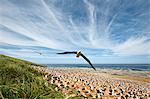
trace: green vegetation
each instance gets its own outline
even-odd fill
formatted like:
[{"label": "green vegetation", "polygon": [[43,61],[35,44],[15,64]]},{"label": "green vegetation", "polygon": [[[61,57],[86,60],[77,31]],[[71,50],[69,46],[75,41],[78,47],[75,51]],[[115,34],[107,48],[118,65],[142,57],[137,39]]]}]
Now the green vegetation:
[{"label": "green vegetation", "polygon": [[41,65],[40,65],[14,58],[3,55],[0,54],[0,98],[9,98],[13,99],[15,98],[34,99],[57,98],[64,98],[64,97],[61,92],[57,91],[54,90],[56,86],[57,85],[48,84],[46,80],[43,79],[43,75],[45,74],[39,72],[34,69],[31,68],[31,66],[43,66]]}]

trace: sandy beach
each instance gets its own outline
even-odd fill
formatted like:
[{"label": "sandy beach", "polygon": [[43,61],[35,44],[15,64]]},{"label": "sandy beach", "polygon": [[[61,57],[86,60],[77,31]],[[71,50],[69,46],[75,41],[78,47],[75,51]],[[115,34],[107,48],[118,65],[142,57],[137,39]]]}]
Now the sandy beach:
[{"label": "sandy beach", "polygon": [[34,68],[41,72],[47,73],[46,74],[44,77],[48,82],[52,84],[56,84],[58,87],[54,90],[59,90],[63,92],[68,98],[71,97],[86,97],[90,98],[107,99],[150,99],[150,73],[145,71],[134,71],[120,70],[102,69],[95,71],[91,69],[87,68],[60,68],[36,67],[32,67]]}]

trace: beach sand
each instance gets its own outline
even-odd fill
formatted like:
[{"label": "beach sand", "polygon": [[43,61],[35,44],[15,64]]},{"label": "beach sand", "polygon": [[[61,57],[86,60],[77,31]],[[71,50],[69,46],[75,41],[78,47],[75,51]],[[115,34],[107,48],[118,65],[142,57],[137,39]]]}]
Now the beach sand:
[{"label": "beach sand", "polygon": [[84,97],[102,99],[150,99],[150,72],[136,71],[119,70],[101,69],[94,71],[93,69],[87,68],[55,68],[33,67],[35,68],[41,72],[47,73],[46,74],[44,78],[45,79],[50,83],[52,84],[56,84],[58,87],[55,89],[62,91],[68,98],[71,97]]}]

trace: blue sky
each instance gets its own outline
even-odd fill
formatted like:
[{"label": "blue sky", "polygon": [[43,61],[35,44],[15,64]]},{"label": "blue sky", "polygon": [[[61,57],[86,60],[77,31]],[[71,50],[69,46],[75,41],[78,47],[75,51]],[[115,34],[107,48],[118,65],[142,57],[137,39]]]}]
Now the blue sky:
[{"label": "blue sky", "polygon": [[[74,57],[76,55],[56,55],[56,53],[65,51],[80,50],[87,55],[88,59],[89,57],[93,63],[150,63],[150,0],[0,0],[0,54],[3,54],[27,60],[38,63],[85,63],[85,61]],[[36,52],[44,53],[40,55]]]}]

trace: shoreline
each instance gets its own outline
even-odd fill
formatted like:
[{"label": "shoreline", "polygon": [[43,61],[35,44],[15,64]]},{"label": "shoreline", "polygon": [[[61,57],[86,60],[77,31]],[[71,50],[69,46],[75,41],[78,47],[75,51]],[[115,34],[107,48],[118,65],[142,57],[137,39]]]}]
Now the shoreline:
[{"label": "shoreline", "polygon": [[[150,73],[150,64],[93,64],[96,69],[106,69],[121,70],[136,71],[149,71]],[[91,67],[89,65],[85,64],[44,64],[44,66],[51,67],[66,68],[89,68],[90,70]]]},{"label": "shoreline", "polygon": [[[141,71],[133,70],[119,69],[110,69],[106,68],[102,69],[100,68],[96,68],[96,71],[95,72],[99,72],[108,73],[111,75],[115,75],[118,76],[116,75],[120,76],[123,75],[121,76],[126,75],[136,77],[141,77],[150,79],[150,71]],[[73,69],[78,70],[89,70],[94,72],[94,71],[92,68],[88,68],[84,67],[85,68],[81,67],[80,68],[76,67],[50,67],[46,66],[45,68],[54,69],[64,69],[75,70]]]}]

